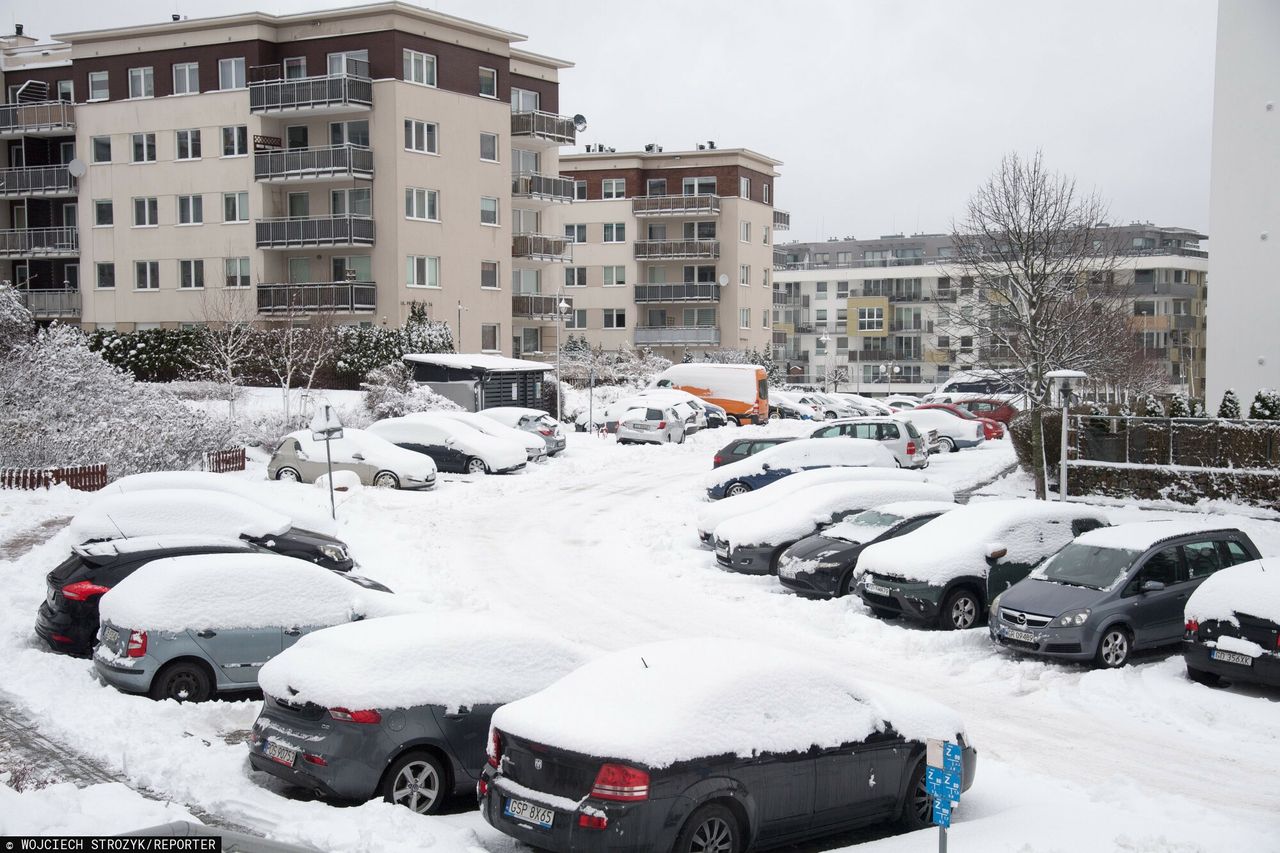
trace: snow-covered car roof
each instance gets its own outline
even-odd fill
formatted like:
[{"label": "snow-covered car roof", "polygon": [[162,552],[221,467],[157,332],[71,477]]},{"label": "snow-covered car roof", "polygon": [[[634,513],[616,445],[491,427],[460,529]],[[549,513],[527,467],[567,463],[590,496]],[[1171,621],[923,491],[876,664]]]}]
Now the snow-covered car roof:
[{"label": "snow-covered car roof", "polygon": [[1228,567],[1212,574],[1192,593],[1185,607],[1185,618],[1199,621],[1217,620],[1238,624],[1237,613],[1280,623],[1280,558],[1265,558]]},{"label": "snow-covered car roof", "polygon": [[253,544],[243,539],[215,535],[169,534],[160,534],[134,538],[99,541],[73,546],[73,552],[89,558],[104,558],[150,551],[189,548],[214,547],[227,550],[250,551],[256,549]]},{"label": "snow-covered car roof", "polygon": [[293,518],[239,496],[215,491],[184,489],[161,489],[103,496],[94,500],[74,517],[69,525],[73,543],[79,544],[96,540],[127,539],[165,534],[212,535],[236,538],[243,536],[258,538],[281,534],[294,526]]},{"label": "snow-covered car roof", "polygon": [[986,554],[990,545],[997,543],[1008,550],[1004,560],[1019,563],[1035,563],[1059,550],[1074,538],[1070,522],[1080,519],[1092,519],[1106,524],[1106,516],[1099,510],[1076,504],[1030,500],[1001,500],[966,505],[952,510],[924,526],[900,537],[871,545],[859,556],[859,567],[863,572],[893,575],[940,586],[958,576],[969,574],[985,577],[987,570]]},{"label": "snow-covered car roof", "polygon": [[[367,430],[350,428],[344,428],[343,438],[330,441],[329,451],[335,461],[352,462],[352,454],[358,451],[366,457],[365,461],[370,464],[395,468],[397,473],[411,473],[425,479],[436,474],[437,470],[434,462],[430,457],[401,448],[382,437]],[[292,433],[287,437],[298,440],[304,451],[317,460],[325,459],[325,442],[313,440],[311,430],[303,430]]]},{"label": "snow-covered car roof", "polygon": [[520,737],[583,754],[633,762],[656,770],[684,760],[728,754],[746,757],[767,753],[803,752],[813,747],[830,748],[861,741],[890,724],[908,739],[955,738],[964,732],[962,722],[955,712],[929,700],[854,679],[847,672],[794,652],[752,641],[720,639],[681,639],[639,646],[599,657],[539,692],[499,708],[493,716],[493,727]]},{"label": "snow-covered car roof", "polygon": [[894,454],[877,441],[844,437],[815,439],[800,439],[780,444],[714,470],[706,479],[705,485],[710,488],[738,477],[762,474],[766,463],[775,469],[791,470],[818,466],[897,467]]},{"label": "snow-covered car roof", "polygon": [[586,651],[536,629],[507,621],[493,622],[477,634],[474,618],[417,613],[342,624],[309,634],[262,668],[258,682],[266,694],[329,707],[368,708],[405,708],[424,705],[465,706],[506,703],[533,694],[577,668],[589,658]]},{"label": "snow-covered car roof", "polygon": [[1231,528],[1211,518],[1188,517],[1184,519],[1166,519],[1132,522],[1090,531],[1078,537],[1077,542],[1082,545],[1139,552],[1145,551],[1163,540],[1182,535],[1213,531],[1223,531]]},{"label": "snow-covered car roof", "polygon": [[305,561],[270,553],[181,556],[148,562],[102,596],[100,603],[100,617],[121,629],[163,631],[333,625],[348,621],[355,615],[379,616],[407,610],[392,594],[364,588],[334,572]]},{"label": "snow-covered car roof", "polygon": [[809,487],[793,494],[783,503],[729,519],[715,528],[715,537],[728,543],[731,548],[749,545],[776,545],[797,540],[812,533],[818,525],[828,522],[835,513],[874,508],[887,502],[909,500],[954,501],[954,494],[948,489],[934,484],[879,481],[828,483]]}]

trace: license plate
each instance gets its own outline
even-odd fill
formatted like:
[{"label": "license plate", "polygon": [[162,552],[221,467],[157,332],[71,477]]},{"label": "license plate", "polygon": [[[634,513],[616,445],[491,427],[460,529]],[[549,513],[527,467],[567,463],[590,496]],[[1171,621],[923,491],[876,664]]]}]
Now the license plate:
[{"label": "license plate", "polygon": [[1001,630],[1005,637],[1018,641],[1035,644],[1038,644],[1038,640],[1035,635],[1030,632],[1006,628]]},{"label": "license plate", "polygon": [[110,648],[114,649],[118,643],[119,638],[119,634],[117,630],[111,627],[105,627],[103,635],[103,644]]},{"label": "license plate", "polygon": [[1215,660],[1225,662],[1246,666],[1252,666],[1253,661],[1253,657],[1246,655],[1217,649],[1213,649],[1210,654],[1210,657]]},{"label": "license plate", "polygon": [[272,742],[267,742],[264,752],[266,757],[283,765],[292,767],[296,760],[296,751]]},{"label": "license plate", "polygon": [[891,593],[888,588],[871,583],[864,583],[864,590],[870,594],[885,597],[891,597]]},{"label": "license plate", "polygon": [[526,801],[509,798],[505,800],[504,813],[508,817],[533,823],[543,828],[551,828],[555,816],[553,810],[542,807]]}]

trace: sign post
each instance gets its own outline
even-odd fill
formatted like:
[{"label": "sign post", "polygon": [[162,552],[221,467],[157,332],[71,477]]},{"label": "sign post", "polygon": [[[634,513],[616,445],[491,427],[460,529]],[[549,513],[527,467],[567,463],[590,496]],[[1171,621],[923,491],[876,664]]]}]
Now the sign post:
[{"label": "sign post", "polygon": [[343,428],[337,415],[330,404],[324,402],[311,421],[310,427],[313,440],[324,442],[326,450],[327,476],[331,502],[331,518],[336,519],[336,502],[332,477],[332,467],[330,441],[343,438]]},{"label": "sign post", "polygon": [[939,853],[947,853],[947,833],[951,823],[951,811],[959,805],[963,775],[962,749],[959,744],[930,738],[927,743],[926,766],[926,788],[932,799],[932,820],[939,828]]}]

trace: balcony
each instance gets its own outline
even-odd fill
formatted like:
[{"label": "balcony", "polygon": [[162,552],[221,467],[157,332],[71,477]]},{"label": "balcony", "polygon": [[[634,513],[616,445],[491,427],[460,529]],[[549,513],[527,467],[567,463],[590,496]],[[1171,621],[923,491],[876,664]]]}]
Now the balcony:
[{"label": "balcony", "polygon": [[250,69],[249,93],[250,97],[250,112],[256,114],[294,113],[303,112],[314,115],[333,114],[369,110],[372,106],[372,83],[367,62],[347,58],[345,68],[341,72],[311,77],[284,79],[280,65],[258,66]]},{"label": "balcony", "polygon": [[563,236],[535,234],[513,234],[512,257],[541,262],[568,262],[572,260],[572,241]]},{"label": "balcony", "polygon": [[636,260],[642,260],[718,259],[720,255],[720,244],[718,240],[698,239],[689,240],[652,240],[635,242],[634,255]]},{"label": "balcony", "polygon": [[369,217],[346,215],[337,216],[290,218],[269,218],[256,221],[256,247],[264,249],[290,249],[304,247],[343,247],[372,246],[375,241],[375,222]]},{"label": "balcony", "polygon": [[77,181],[70,174],[65,164],[36,167],[0,169],[0,198],[50,197],[57,196],[74,196],[77,192]]},{"label": "balcony", "polygon": [[320,282],[316,283],[284,283],[262,284],[257,286],[257,313],[268,315],[291,315],[321,313],[350,313],[373,312],[376,307],[376,284],[369,282]]},{"label": "balcony", "polygon": [[574,198],[574,182],[572,178],[528,172],[512,174],[512,198],[565,203],[571,203]]},{"label": "balcony", "polygon": [[19,290],[19,296],[26,307],[36,319],[75,318],[81,316],[81,302],[79,289],[59,289],[57,290]]},{"label": "balcony", "polygon": [[633,197],[633,215],[638,217],[657,216],[675,216],[718,215],[720,211],[720,197],[712,195],[671,195],[667,196]]},{"label": "balcony", "polygon": [[719,302],[721,287],[715,283],[687,283],[683,284],[637,284],[634,288],[634,298],[636,302],[643,303],[713,302]]},{"label": "balcony", "polygon": [[790,212],[774,208],[773,213],[773,226],[775,231],[784,231],[790,229]]},{"label": "balcony", "polygon": [[53,257],[78,256],[78,232],[76,227],[53,227],[51,228],[37,228],[0,230],[0,257],[38,258]]},{"label": "balcony", "polygon": [[39,136],[73,133],[75,129],[73,104],[65,101],[48,101],[44,102],[0,105],[0,138],[9,138],[26,135]]},{"label": "balcony", "polygon": [[558,306],[561,300],[567,303],[569,307],[565,309],[564,314],[572,313],[573,297],[563,297],[554,295],[532,294],[513,294],[512,299],[512,316],[517,318],[543,320],[556,322],[561,316]]},{"label": "balcony", "polygon": [[371,180],[373,176],[373,158],[371,149],[362,146],[347,144],[333,146],[254,151],[254,172],[255,180],[266,183],[281,183],[295,181],[345,179]]},{"label": "balcony", "polygon": [[511,133],[513,138],[535,140],[558,146],[575,144],[576,136],[576,128],[572,118],[539,111],[512,112]]},{"label": "balcony", "polygon": [[635,344],[640,345],[670,346],[674,345],[697,346],[720,346],[720,331],[718,327],[710,326],[657,326],[649,327],[641,326],[635,328]]}]

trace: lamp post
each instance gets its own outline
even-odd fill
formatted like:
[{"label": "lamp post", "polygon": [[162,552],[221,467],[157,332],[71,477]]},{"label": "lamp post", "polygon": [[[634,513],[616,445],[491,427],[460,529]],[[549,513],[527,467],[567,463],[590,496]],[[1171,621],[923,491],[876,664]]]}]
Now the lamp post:
[{"label": "lamp post", "polygon": [[1068,422],[1070,401],[1073,391],[1070,380],[1077,379],[1077,385],[1088,376],[1085,372],[1074,370],[1056,370],[1047,372],[1044,377],[1048,380],[1058,382],[1061,410],[1059,493],[1060,501],[1067,501]]},{"label": "lamp post", "polygon": [[561,329],[564,324],[566,313],[572,306],[561,296],[557,305],[556,341],[557,345],[556,352],[556,372],[555,376],[556,386],[555,390],[556,396],[557,410],[556,414],[558,423],[562,420],[562,399],[560,378],[561,368]]}]

